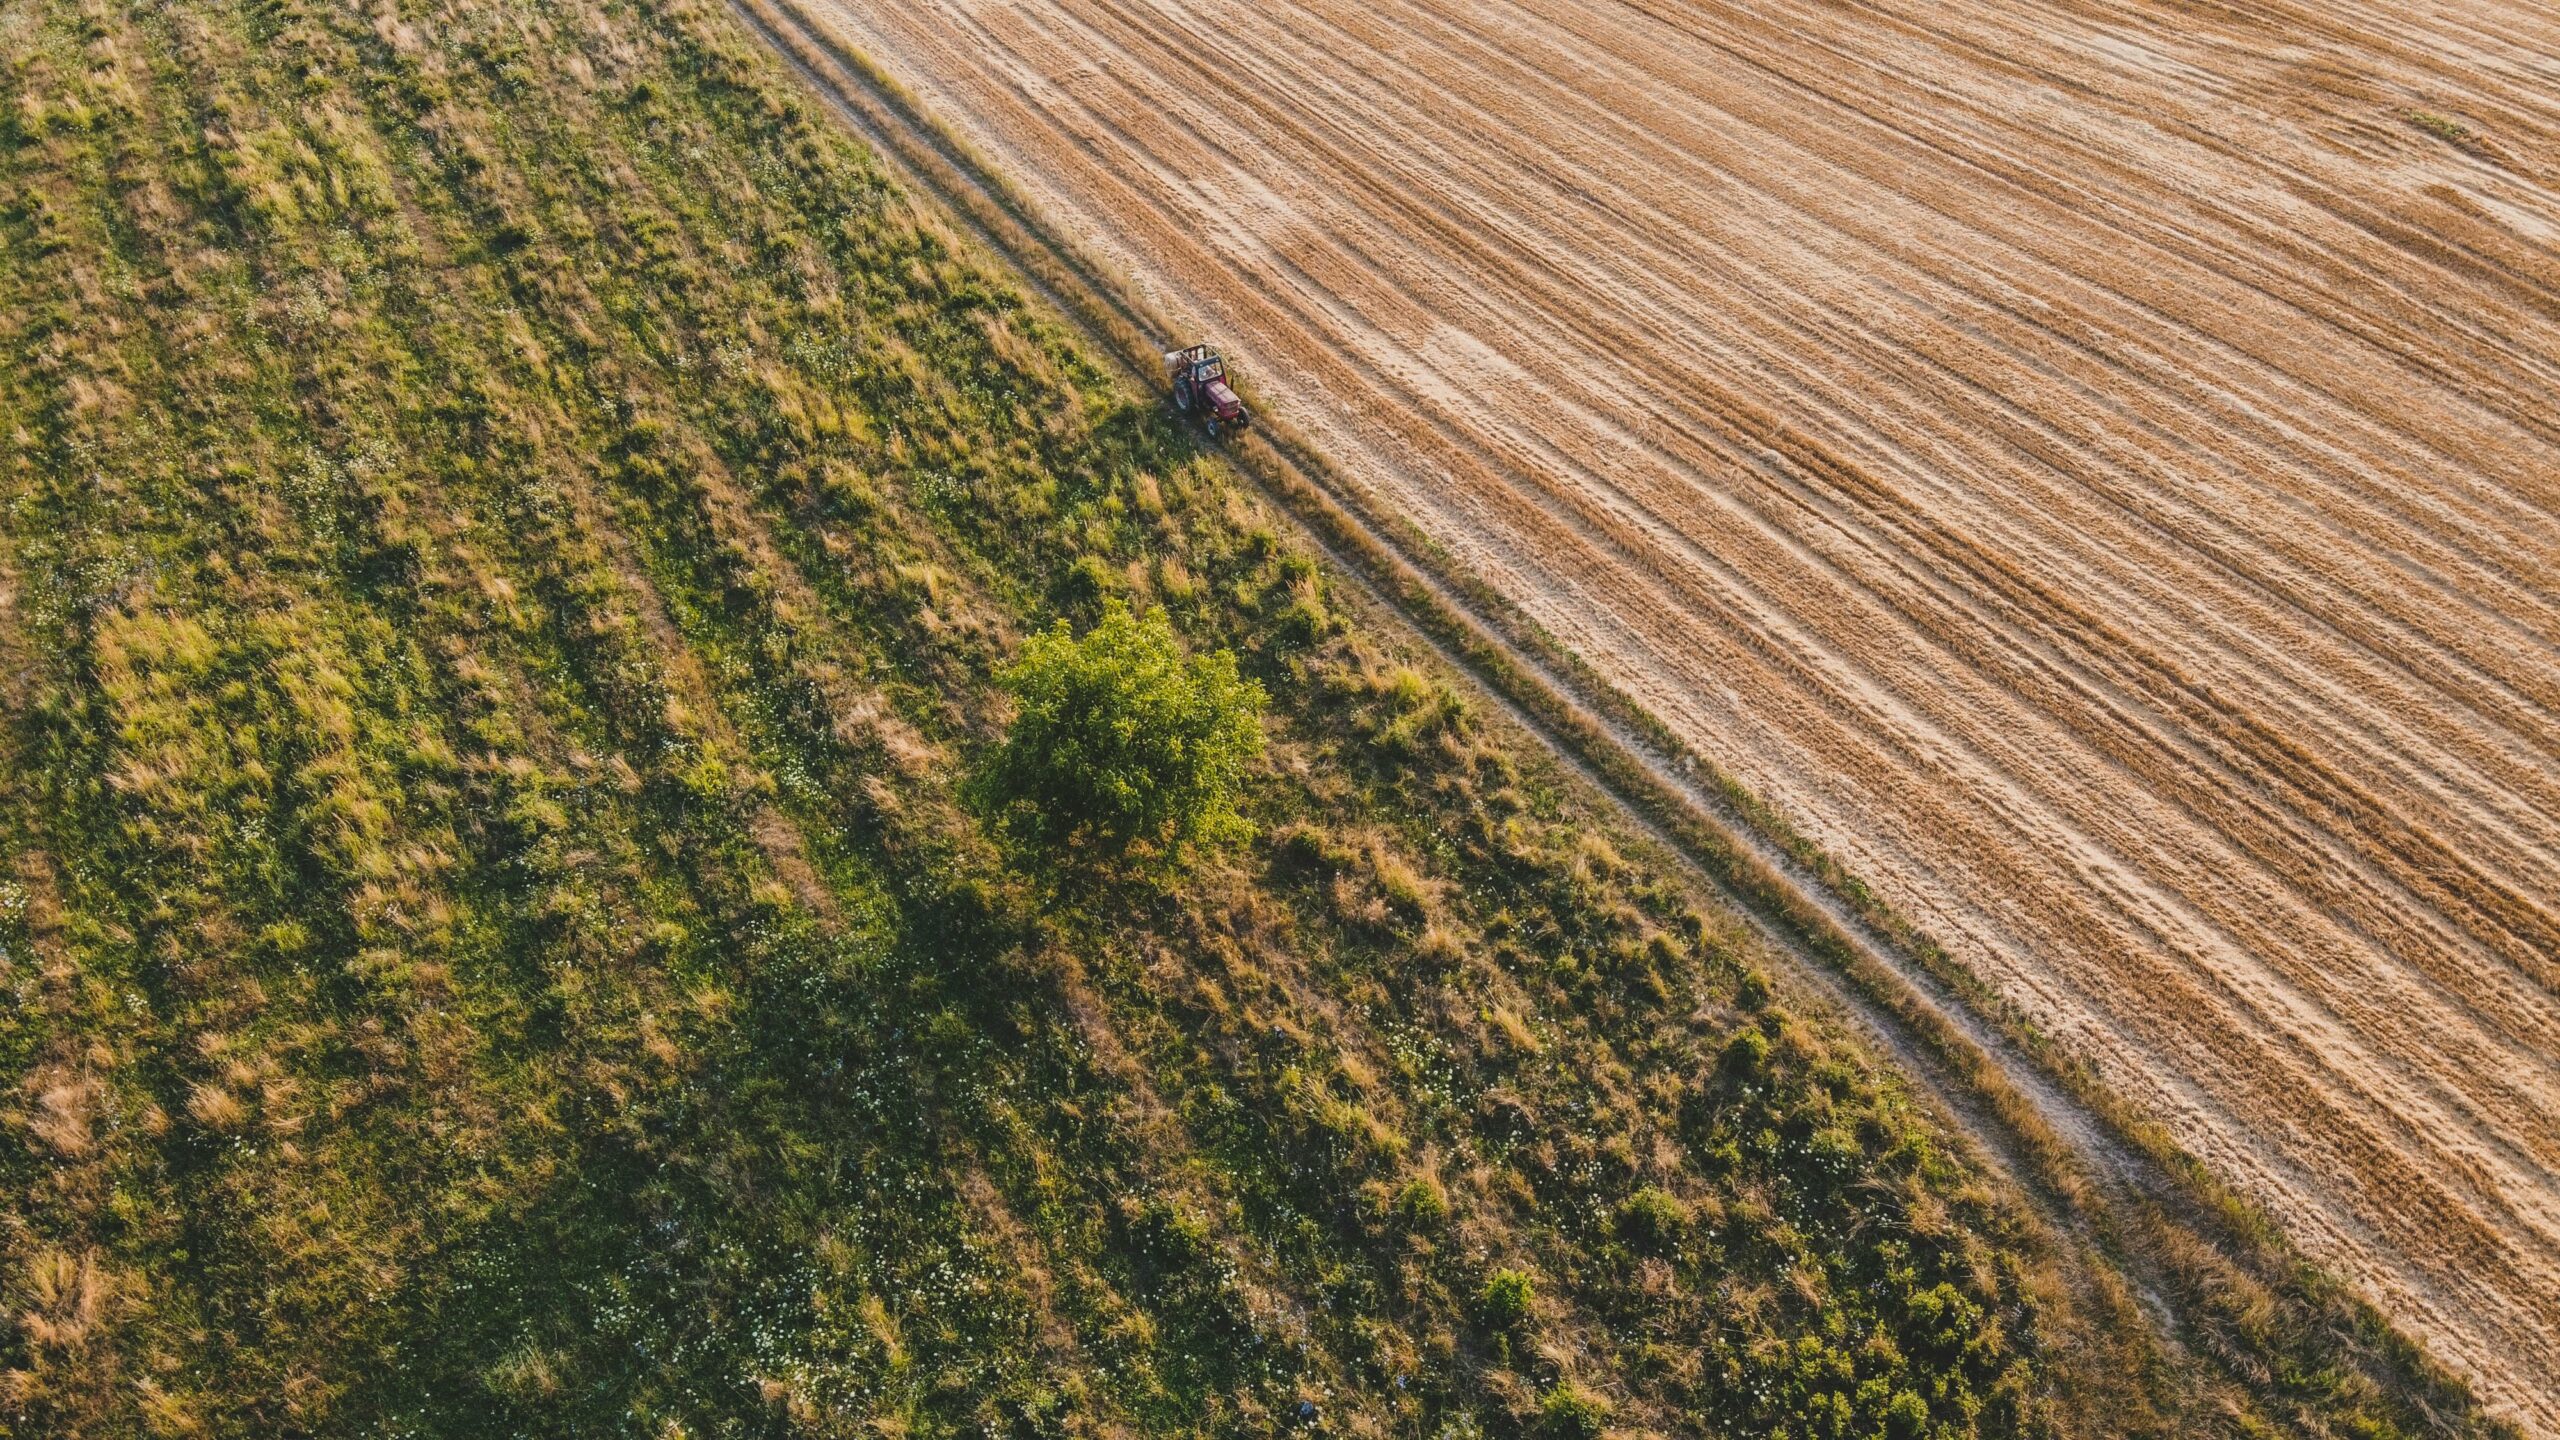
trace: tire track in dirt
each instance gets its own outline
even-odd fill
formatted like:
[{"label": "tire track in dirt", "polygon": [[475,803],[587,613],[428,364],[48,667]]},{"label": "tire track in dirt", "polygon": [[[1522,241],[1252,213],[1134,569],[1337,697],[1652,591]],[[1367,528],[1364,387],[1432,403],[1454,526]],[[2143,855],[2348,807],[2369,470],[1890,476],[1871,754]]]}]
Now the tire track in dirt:
[{"label": "tire track in dirt", "polygon": [[2326,10],[1685,3],[1674,0],[1283,0],[1243,16],[1141,0],[814,0],[810,8],[995,161],[1155,308],[1189,317],[1230,345],[1274,406],[1453,555],[1849,865],[2422,1335],[2529,1429],[2560,1428],[2560,688],[2560,82],[2560,20],[2538,5],[2453,0],[2417,14]]}]

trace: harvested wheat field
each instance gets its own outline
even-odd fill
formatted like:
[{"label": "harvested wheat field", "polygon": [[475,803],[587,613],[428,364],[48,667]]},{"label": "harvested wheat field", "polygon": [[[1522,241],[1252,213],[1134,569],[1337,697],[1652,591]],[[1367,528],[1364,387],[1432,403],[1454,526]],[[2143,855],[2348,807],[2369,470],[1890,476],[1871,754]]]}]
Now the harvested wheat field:
[{"label": "harvested wheat field", "polygon": [[1149,0],[817,0],[811,14],[909,90],[1157,306],[1225,344],[1276,411],[2024,1006],[2537,1434],[2560,1428],[2560,401],[2560,14],[2539,3],[2224,6],[1551,0],[1277,0],[1245,10]]}]

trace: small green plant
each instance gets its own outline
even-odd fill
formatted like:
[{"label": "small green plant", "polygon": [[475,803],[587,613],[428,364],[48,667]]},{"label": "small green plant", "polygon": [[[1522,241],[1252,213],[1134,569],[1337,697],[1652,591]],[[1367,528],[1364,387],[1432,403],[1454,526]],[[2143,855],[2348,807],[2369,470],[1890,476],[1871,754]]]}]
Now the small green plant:
[{"label": "small green plant", "polygon": [[1486,1327],[1498,1331],[1510,1331],[1524,1324],[1531,1315],[1535,1297],[1534,1281],[1526,1272],[1505,1267],[1496,1271],[1488,1277],[1479,1295],[1479,1315]]},{"label": "small green plant", "polygon": [[1767,1067],[1770,1046],[1766,1036],[1756,1029],[1745,1029],[1736,1033],[1724,1049],[1721,1059],[1721,1066],[1727,1074],[1746,1080],[1760,1075]]},{"label": "small green plant", "polygon": [[1449,1204],[1445,1191],[1437,1181],[1428,1176],[1416,1176],[1401,1187],[1395,1198],[1395,1211],[1408,1227],[1417,1230],[1435,1229],[1448,1218]]},{"label": "small green plant", "polygon": [[2467,146],[2476,139],[2476,132],[2458,119],[2438,112],[2420,109],[2406,112],[2404,118],[2412,125],[2450,143]]},{"label": "small green plant", "polygon": [[1605,1400],[1565,1381],[1548,1390],[1539,1407],[1539,1431],[1548,1440],[1596,1440],[1604,1433],[1610,1412]]},{"label": "small green plant", "polygon": [[1620,1206],[1617,1217],[1618,1231],[1632,1242],[1652,1249],[1663,1249],[1675,1246],[1691,1220],[1688,1208],[1678,1197],[1659,1187],[1647,1186],[1639,1190]]},{"label": "small green plant", "polygon": [[1225,652],[1188,656],[1161,611],[1139,616],[1114,601],[1086,636],[1074,637],[1064,622],[1027,640],[1019,658],[996,677],[1020,708],[1006,743],[982,777],[984,795],[1008,835],[1050,851],[1085,850],[1113,860],[1140,850],[1167,857],[1250,833],[1236,806],[1246,768],[1262,751],[1263,690],[1238,674],[1235,657]]}]

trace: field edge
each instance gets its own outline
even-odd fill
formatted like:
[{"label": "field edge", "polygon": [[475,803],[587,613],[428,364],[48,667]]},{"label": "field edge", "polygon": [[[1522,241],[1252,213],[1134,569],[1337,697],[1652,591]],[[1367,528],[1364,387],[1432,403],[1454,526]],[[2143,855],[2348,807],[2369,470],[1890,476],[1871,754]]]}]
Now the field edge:
[{"label": "field edge", "polygon": [[[1381,508],[1298,433],[1257,406],[1257,429],[1227,451],[1230,463],[1387,608],[1639,823],[1732,896],[1808,970],[1837,977],[1876,1023],[1906,1034],[1999,1125],[2020,1179],[2167,1299],[2180,1337],[2253,1391],[2277,1393],[2294,1367],[2342,1357],[2440,1433],[2522,1434],[2510,1423],[2484,1413],[2468,1385],[2362,1296],[2299,1250],[2265,1210],[2224,1182],[2151,1117],[1759,797],[1679,742],[1669,729],[1401,517]],[[728,0],[728,7],[931,205],[1136,383],[1158,391],[1155,337],[1175,332],[1122,278],[1053,227],[1007,177],[872,61],[792,0]],[[2276,1327],[2243,1323],[2232,1281],[2281,1301]]]}]

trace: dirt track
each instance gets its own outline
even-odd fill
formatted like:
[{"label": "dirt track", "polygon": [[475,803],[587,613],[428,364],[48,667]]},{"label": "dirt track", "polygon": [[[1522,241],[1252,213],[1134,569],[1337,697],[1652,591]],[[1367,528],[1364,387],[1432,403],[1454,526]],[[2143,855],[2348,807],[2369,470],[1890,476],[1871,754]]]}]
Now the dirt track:
[{"label": "dirt track", "polygon": [[1238,10],[1133,0],[819,0],[811,7],[1004,167],[1055,220],[1230,350],[1287,418],[2026,1006],[2441,1351],[2529,1430],[2560,1435],[2560,667],[2560,12],[2527,4],[2253,10],[1492,0],[1283,0]]}]

